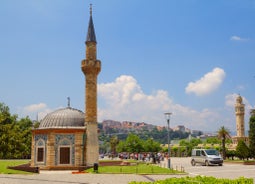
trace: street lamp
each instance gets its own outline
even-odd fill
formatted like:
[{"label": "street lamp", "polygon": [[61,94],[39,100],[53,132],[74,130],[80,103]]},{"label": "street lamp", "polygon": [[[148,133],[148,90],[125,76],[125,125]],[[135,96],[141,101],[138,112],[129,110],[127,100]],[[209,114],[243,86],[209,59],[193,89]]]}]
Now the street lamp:
[{"label": "street lamp", "polygon": [[168,112],[163,114],[165,114],[166,121],[167,119],[168,131],[168,166],[169,170],[171,167],[170,152],[170,128],[169,130],[170,124],[170,115],[171,117],[172,113]]}]

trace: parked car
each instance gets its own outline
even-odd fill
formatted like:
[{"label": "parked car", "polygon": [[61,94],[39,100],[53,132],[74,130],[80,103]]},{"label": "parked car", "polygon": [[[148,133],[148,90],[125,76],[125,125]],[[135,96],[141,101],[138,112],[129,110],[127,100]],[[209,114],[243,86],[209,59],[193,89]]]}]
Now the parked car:
[{"label": "parked car", "polygon": [[191,159],[191,165],[194,166],[198,163],[204,165],[208,166],[211,165],[217,165],[222,166],[223,164],[223,160],[218,151],[214,149],[194,149],[192,150]]}]

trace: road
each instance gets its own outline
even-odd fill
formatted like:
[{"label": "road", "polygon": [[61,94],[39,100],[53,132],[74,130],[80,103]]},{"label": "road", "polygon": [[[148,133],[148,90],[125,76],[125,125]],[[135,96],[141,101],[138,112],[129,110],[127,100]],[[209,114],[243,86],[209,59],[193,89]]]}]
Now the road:
[{"label": "road", "polygon": [[[191,158],[172,158],[171,160],[171,164],[173,168],[177,168],[179,171],[182,166],[184,168],[185,172],[189,173],[190,176],[204,175],[205,176],[213,176],[219,178],[230,178],[232,179],[240,177],[253,178],[255,182],[255,165],[245,165],[239,164],[223,163],[223,166],[202,166],[198,164],[195,166],[191,166],[190,162]],[[165,160],[161,165],[162,167],[166,167],[167,165],[167,160]]]}]

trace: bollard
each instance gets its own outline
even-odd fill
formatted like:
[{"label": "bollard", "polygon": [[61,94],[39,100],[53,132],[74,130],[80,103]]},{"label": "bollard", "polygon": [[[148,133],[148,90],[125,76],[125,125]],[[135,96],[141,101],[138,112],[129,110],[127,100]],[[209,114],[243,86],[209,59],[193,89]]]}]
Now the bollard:
[{"label": "bollard", "polygon": [[94,163],[93,167],[94,171],[94,172],[98,172],[98,163]]}]

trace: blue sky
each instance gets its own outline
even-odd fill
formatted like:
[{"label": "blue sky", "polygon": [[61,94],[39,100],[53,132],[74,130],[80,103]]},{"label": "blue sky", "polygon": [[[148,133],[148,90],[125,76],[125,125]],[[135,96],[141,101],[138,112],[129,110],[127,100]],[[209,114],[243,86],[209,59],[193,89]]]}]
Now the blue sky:
[{"label": "blue sky", "polygon": [[0,82],[1,86],[0,95],[0,100],[10,107],[12,113],[16,113],[21,117],[28,116],[35,120],[37,113],[40,120],[49,112],[67,106],[67,97],[71,97],[71,106],[84,111],[84,94],[85,86],[84,77],[80,68],[81,60],[85,58],[85,41],[89,17],[89,4],[93,3],[93,19],[97,38],[98,58],[102,63],[102,70],[98,78],[98,122],[107,119],[143,122],[164,126],[166,122],[163,112],[172,112],[170,126],[183,125],[189,128],[207,131],[217,131],[222,124],[233,132],[235,131],[235,118],[234,109],[235,99],[238,93],[243,97],[246,108],[245,122],[247,131],[249,118],[249,109],[254,108],[255,100],[255,20],[255,0],[162,0],[158,1],[136,0],[123,1],[111,0],[106,1],[94,0],[53,0],[2,0],[0,8],[0,20],[1,24],[0,35]]}]

